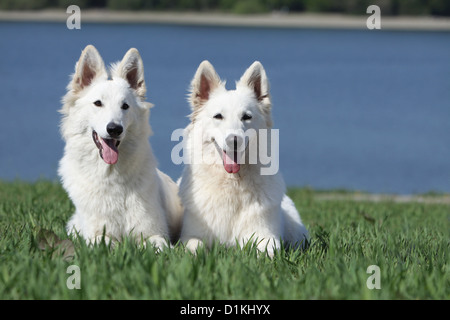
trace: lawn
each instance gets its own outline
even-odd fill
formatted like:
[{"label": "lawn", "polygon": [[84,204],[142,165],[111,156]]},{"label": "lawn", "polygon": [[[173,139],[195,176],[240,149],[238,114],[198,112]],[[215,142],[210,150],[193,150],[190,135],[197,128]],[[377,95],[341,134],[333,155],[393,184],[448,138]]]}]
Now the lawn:
[{"label": "lawn", "polygon": [[[0,182],[0,299],[450,299],[449,258],[449,233],[450,205],[412,202],[398,203],[390,200],[377,202],[336,199],[320,200],[320,192],[307,189],[290,189],[289,192],[310,231],[311,243],[307,251],[279,250],[273,259],[258,257],[254,247],[249,245],[241,250],[216,245],[208,251],[202,250],[195,256],[185,252],[181,244],[157,254],[150,248],[140,247],[128,241],[111,248],[102,243],[92,248],[77,239],[68,239],[63,227],[75,208],[59,184],[45,181],[35,183],[15,182]],[[78,269],[80,289],[69,289],[67,283],[74,279],[73,266]],[[368,289],[367,282],[376,283],[368,278],[377,275],[381,289]],[[379,266],[379,274],[366,271],[372,265]]]}]

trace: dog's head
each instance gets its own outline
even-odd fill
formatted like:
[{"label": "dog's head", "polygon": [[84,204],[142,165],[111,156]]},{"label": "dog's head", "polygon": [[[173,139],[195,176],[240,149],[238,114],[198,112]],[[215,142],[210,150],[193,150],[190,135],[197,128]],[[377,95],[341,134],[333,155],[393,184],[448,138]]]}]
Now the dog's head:
[{"label": "dog's head", "polygon": [[83,51],[80,58],[75,67],[75,72],[68,86],[68,92],[63,99],[64,105],[61,112],[63,113],[62,132],[65,139],[78,134],[90,136],[92,144],[97,147],[101,158],[108,164],[115,164],[118,160],[119,146],[126,138],[128,130],[132,123],[148,114],[149,103],[144,102],[146,90],[144,78],[143,62],[138,51],[133,48],[126,53],[121,62],[112,65],[109,76],[103,61],[95,46],[89,45]]},{"label": "dog's head", "polygon": [[212,152],[222,161],[224,168],[228,173],[239,173],[241,161],[250,142],[255,137],[247,132],[256,132],[260,129],[268,129],[272,127],[271,110],[271,105],[268,80],[264,69],[261,63],[256,61],[247,69],[237,83],[235,90],[227,90],[214,68],[208,61],[202,61],[191,83],[191,90],[189,101],[192,109],[191,120],[193,127],[202,127],[202,145],[204,149],[216,149]]}]

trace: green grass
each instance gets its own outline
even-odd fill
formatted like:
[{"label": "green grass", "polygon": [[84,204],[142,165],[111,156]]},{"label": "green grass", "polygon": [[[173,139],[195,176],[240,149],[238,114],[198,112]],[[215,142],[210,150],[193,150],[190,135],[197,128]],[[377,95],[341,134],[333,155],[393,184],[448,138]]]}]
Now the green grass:
[{"label": "green grass", "polygon": [[[62,239],[68,239],[63,228],[74,208],[61,186],[55,183],[42,181],[31,184],[20,182],[0,182],[0,299],[449,299],[449,227],[450,205],[439,204],[379,202],[354,202],[349,200],[315,201],[315,192],[308,189],[293,189],[289,191],[311,233],[311,246],[305,251],[279,250],[273,259],[259,256],[252,246],[240,250],[216,245],[210,251],[201,250],[196,257],[184,251],[182,245],[156,254],[151,248],[145,249],[127,241],[110,249],[102,243],[90,249],[81,241],[74,239],[75,257],[71,260],[42,246],[42,229],[50,230]],[[365,284],[369,275],[365,272],[370,265],[380,266],[381,289],[369,290]],[[79,266],[81,275],[81,290],[68,290],[66,283],[69,276],[66,269],[71,265]]]}]

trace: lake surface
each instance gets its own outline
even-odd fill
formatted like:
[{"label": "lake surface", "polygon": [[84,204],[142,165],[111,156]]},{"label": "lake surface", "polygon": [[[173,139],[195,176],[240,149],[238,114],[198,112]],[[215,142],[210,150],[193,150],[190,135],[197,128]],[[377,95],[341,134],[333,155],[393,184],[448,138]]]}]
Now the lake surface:
[{"label": "lake surface", "polygon": [[130,46],[138,48],[144,61],[148,100],[155,104],[150,121],[155,135],[150,140],[161,169],[177,180],[183,168],[173,164],[169,155],[177,142],[170,141],[171,131],[187,126],[190,111],[186,99],[187,89],[199,63],[205,59],[211,61],[222,78],[228,80],[227,87],[231,89],[247,67],[255,60],[262,61],[270,80],[273,100],[274,127],[280,129],[280,168],[288,186],[309,186],[320,189],[341,188],[373,192],[414,193],[433,191],[450,192],[450,32],[397,32],[366,30],[336,30],[197,27],[126,24],[82,24],[82,30],[68,30],[65,23],[0,23],[0,179],[33,181],[40,178],[57,180],[57,167],[64,145],[59,133],[60,101],[80,53],[87,44],[95,45],[107,64],[121,59]]}]

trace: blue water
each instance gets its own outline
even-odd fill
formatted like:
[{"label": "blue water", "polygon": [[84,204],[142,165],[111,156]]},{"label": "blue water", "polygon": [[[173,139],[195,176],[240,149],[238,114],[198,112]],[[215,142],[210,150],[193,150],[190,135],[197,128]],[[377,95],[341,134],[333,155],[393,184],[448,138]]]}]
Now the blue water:
[{"label": "blue water", "polygon": [[342,188],[378,192],[411,193],[433,191],[450,192],[450,32],[397,32],[361,30],[314,30],[193,27],[145,25],[82,24],[82,30],[68,30],[65,23],[0,23],[0,179],[8,180],[19,179],[33,181],[40,178],[57,179],[57,167],[64,145],[58,131],[60,100],[82,50],[88,44],[94,44],[108,63],[119,60],[130,47],[138,48],[144,61],[149,100],[155,104],[150,121],[155,133],[150,140],[162,170],[175,179],[180,176],[182,168],[171,163],[170,152],[177,143],[170,140],[172,130],[187,126],[189,110],[186,101],[187,89],[198,65],[204,58],[211,61],[221,77],[228,80],[228,87],[233,89],[234,83],[255,59],[262,62],[270,79],[275,127],[280,129],[280,167],[288,186],[310,186],[314,188]]}]

